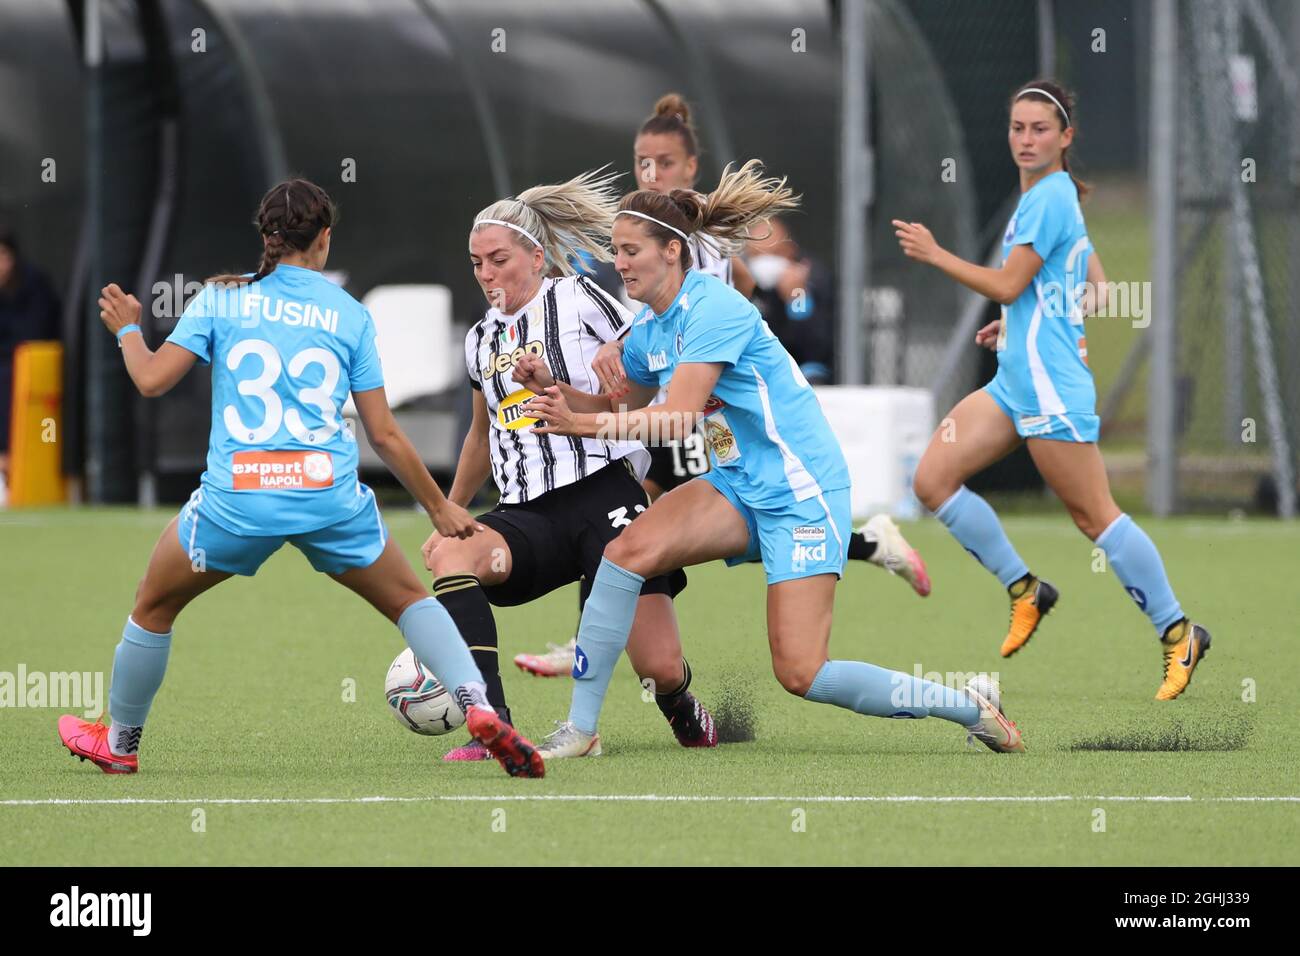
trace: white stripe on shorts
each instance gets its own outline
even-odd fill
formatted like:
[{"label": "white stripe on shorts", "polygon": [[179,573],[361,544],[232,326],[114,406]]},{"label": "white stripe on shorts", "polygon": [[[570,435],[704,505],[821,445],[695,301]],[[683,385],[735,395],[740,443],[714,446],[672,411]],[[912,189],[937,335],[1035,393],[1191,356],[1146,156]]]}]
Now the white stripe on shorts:
[{"label": "white stripe on shorts", "polygon": [[375,504],[377,525],[379,533],[381,548],[386,545],[386,538],[384,525],[376,502],[374,493],[372,489],[368,489],[371,502]]},{"label": "white stripe on shorts", "polygon": [[834,521],[830,510],[820,489],[817,494],[817,498],[826,513],[828,522],[836,538],[841,558],[841,563],[843,563],[845,552],[843,540]]},{"label": "white stripe on shorts", "polygon": [[1084,441],[1067,416],[1063,415],[1057,415],[1058,418],[1065,423],[1070,430],[1076,442],[1084,443]]},{"label": "white stripe on shorts", "polygon": [[187,556],[193,561],[195,552],[195,543],[198,519],[198,505],[201,500],[201,492],[197,490],[193,493],[190,502],[190,508],[193,521],[189,541],[188,552]]}]

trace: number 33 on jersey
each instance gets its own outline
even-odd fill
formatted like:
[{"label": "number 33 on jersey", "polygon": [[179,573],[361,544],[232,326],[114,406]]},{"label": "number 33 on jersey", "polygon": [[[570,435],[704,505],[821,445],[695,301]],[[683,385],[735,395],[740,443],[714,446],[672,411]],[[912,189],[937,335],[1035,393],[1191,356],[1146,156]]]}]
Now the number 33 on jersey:
[{"label": "number 33 on jersey", "polygon": [[226,288],[208,284],[189,304],[168,341],[194,352],[201,363],[212,365],[212,423],[207,465],[201,484],[204,511],[232,532],[251,535],[289,535],[318,529],[360,509],[366,502],[357,481],[356,440],[339,415],[349,393],[383,386],[372,317],[354,298],[313,270],[281,265],[259,282]]}]

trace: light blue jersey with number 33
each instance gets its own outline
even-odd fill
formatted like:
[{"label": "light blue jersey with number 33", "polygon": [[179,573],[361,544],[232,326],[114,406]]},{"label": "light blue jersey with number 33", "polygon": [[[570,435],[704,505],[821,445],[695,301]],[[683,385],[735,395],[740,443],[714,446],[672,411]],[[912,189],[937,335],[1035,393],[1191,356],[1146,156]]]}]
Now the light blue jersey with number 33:
[{"label": "light blue jersey with number 33", "polygon": [[357,481],[357,441],[340,414],[349,392],[381,388],[384,379],[375,345],[375,327],[369,313],[345,291],[315,271],[282,264],[263,280],[227,288],[209,284],[189,303],[168,341],[193,352],[203,364],[212,364],[212,416],[207,465],[201,481],[202,511],[229,531],[244,535],[291,535],[316,530],[349,518],[369,502]]}]

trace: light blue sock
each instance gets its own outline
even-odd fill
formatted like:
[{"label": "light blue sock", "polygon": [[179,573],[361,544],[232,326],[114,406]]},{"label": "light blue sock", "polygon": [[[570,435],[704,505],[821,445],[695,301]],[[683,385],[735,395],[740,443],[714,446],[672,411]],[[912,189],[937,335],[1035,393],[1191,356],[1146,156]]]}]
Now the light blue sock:
[{"label": "light blue sock", "polygon": [[487,707],[486,690],[482,675],[448,611],[434,597],[427,597],[407,607],[400,616],[397,625],[406,641],[416,656],[452,694],[463,711],[476,704]]},{"label": "light blue sock", "polygon": [[866,715],[891,718],[920,718],[934,716],[968,727],[979,721],[979,708],[964,691],[863,662],[832,660],[822,666],[804,698],[811,701],[832,704]]},{"label": "light blue sock", "polygon": [[1028,574],[1029,570],[1008,539],[995,512],[986,501],[963,485],[941,505],[935,514],[962,546],[1006,587]]},{"label": "light blue sock", "polygon": [[1149,536],[1126,514],[1121,514],[1095,541],[1104,550],[1110,565],[1126,590],[1151,621],[1159,635],[1184,616],[1181,608],[1170,586],[1160,554]]},{"label": "light blue sock", "polygon": [[110,686],[110,713],[114,723],[138,728],[144,725],[153,700],[164,678],[173,634],[169,632],[162,634],[146,631],[128,617],[120,643],[116,647]]},{"label": "light blue sock", "polygon": [[626,645],[645,578],[602,558],[581,617],[575,653],[574,684],[569,720],[584,733],[595,733],[601,708],[613,670]]}]

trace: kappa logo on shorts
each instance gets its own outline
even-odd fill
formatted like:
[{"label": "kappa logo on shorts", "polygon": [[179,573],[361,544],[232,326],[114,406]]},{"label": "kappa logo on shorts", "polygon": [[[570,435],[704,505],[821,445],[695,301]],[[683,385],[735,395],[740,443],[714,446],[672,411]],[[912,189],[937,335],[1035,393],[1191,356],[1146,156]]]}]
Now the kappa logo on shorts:
[{"label": "kappa logo on shorts", "polygon": [[827,546],[824,541],[820,544],[814,546],[797,542],[792,549],[792,565],[794,570],[800,570],[808,563],[821,563],[827,561]]},{"label": "kappa logo on shorts", "polygon": [[822,526],[799,526],[792,529],[792,534],[793,540],[797,542],[806,541],[824,541],[826,537],[826,529]]},{"label": "kappa logo on shorts", "polygon": [[332,457],[329,453],[320,451],[245,451],[234,453],[231,466],[233,490],[319,489],[334,486]]}]

